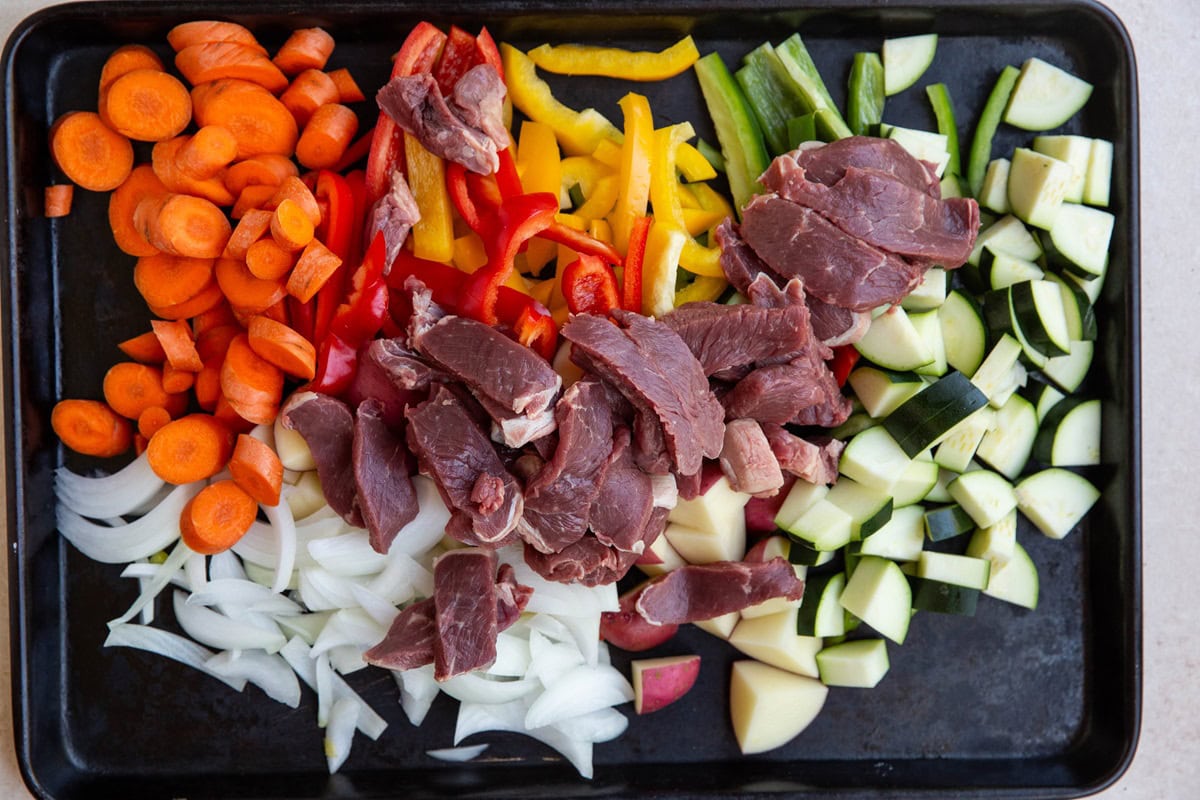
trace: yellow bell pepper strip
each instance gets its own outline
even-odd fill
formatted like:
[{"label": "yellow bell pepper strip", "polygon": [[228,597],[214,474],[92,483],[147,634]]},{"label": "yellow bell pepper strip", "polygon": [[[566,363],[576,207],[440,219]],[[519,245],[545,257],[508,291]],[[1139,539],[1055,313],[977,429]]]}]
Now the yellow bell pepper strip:
[{"label": "yellow bell pepper strip", "polygon": [[588,229],[590,236],[598,241],[611,244],[612,238],[612,233],[611,226],[605,219],[593,219],[589,221]]},{"label": "yellow bell pepper strip", "polygon": [[701,183],[687,184],[687,187],[695,197],[701,209],[712,212],[719,215],[721,220],[734,215],[734,210],[725,197],[707,184]]},{"label": "yellow bell pepper strip", "polygon": [[559,161],[559,167],[561,179],[560,190],[560,195],[567,196],[572,187],[578,187],[585,200],[595,192],[597,185],[602,178],[613,174],[614,170],[590,156],[569,156]]},{"label": "yellow bell pepper strip", "polygon": [[676,150],[676,157],[679,170],[685,179],[690,182],[696,182],[710,180],[717,176],[717,171],[713,164],[702,154],[698,148],[685,141],[678,144]]},{"label": "yellow bell pepper strip", "polygon": [[629,92],[618,103],[624,114],[624,128],[625,140],[623,145],[617,201],[611,216],[615,245],[622,254],[627,249],[630,230],[634,219],[645,215],[650,194],[651,172],[651,156],[654,134],[652,114],[648,99],[643,95]]},{"label": "yellow bell pepper strip", "polygon": [[659,317],[675,308],[675,291],[680,254],[688,237],[682,229],[654,221],[647,236],[642,272],[642,313],[650,316]]},{"label": "yellow bell pepper strip", "polygon": [[[697,207],[684,207],[682,211],[684,226],[689,235],[696,237],[719,224],[725,218],[725,214]],[[695,195],[685,188],[683,193],[695,203]]]},{"label": "yellow bell pepper strip", "polygon": [[445,167],[442,159],[428,152],[417,138],[405,131],[404,139],[407,179],[420,213],[420,218],[411,231],[415,255],[420,258],[448,263],[453,257],[453,224],[450,199],[446,187]]},{"label": "yellow bell pepper strip", "polygon": [[575,215],[591,220],[597,220],[607,217],[613,209],[617,200],[619,189],[619,176],[615,174],[609,174],[599,179],[590,195],[586,195],[585,203],[574,210]]},{"label": "yellow bell pepper strip", "polygon": [[576,111],[559,102],[553,95],[549,86],[537,76],[535,63],[522,52],[507,44],[501,44],[501,50],[508,92],[514,106],[532,120],[546,124],[553,129],[564,150],[570,155],[584,155],[592,153],[600,141],[607,138],[621,139],[621,132],[599,112],[592,108]]},{"label": "yellow bell pepper strip", "polygon": [[528,192],[550,192],[561,198],[560,188],[562,181],[559,146],[552,128],[540,122],[524,121],[521,127],[518,141],[516,162],[523,189]]},{"label": "yellow bell pepper strip", "polygon": [[604,139],[599,142],[591,154],[593,158],[615,171],[619,170],[622,156],[622,152],[623,134],[622,137],[616,139],[610,138]]},{"label": "yellow bell pepper strip", "polygon": [[528,56],[539,67],[549,72],[567,75],[589,75],[636,81],[659,81],[678,75],[690,67],[699,57],[699,52],[690,34],[662,51],[631,51],[625,49],[568,44],[556,46],[544,44],[529,51]]},{"label": "yellow bell pepper strip", "polygon": [[[687,231],[677,190],[678,182],[676,176],[676,155],[679,144],[694,135],[693,127],[688,121],[656,131],[654,137],[654,149],[651,166],[651,198],[655,215],[656,225],[668,226],[682,233]],[[703,247],[689,235],[684,235],[680,253],[680,266],[696,274],[716,278],[724,278],[724,273],[719,263],[720,247]]]},{"label": "yellow bell pepper strip", "polygon": [[487,254],[482,240],[477,233],[473,232],[455,239],[453,243],[453,265],[463,272],[472,273],[487,263]]},{"label": "yellow bell pepper strip", "polygon": [[728,281],[723,277],[717,277],[697,276],[693,281],[680,289],[675,294],[674,303],[676,307],[692,302],[704,301],[709,302],[717,300],[728,286]]}]

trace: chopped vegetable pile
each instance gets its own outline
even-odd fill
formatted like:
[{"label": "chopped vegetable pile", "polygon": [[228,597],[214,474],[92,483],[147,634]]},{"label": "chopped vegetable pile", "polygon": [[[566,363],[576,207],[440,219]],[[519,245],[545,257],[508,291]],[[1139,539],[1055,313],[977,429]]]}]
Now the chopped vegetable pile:
[{"label": "chopped vegetable pile", "polygon": [[[116,344],[126,358],[107,371],[99,399],[60,399],[50,421],[64,446],[83,455],[128,462],[101,478],[57,470],[58,529],[79,551],[139,581],[138,599],[111,623],[107,644],[158,652],[242,690],[248,682],[293,709],[312,688],[331,773],[347,761],[355,731],[378,739],[387,723],[342,677],[364,668],[391,670],[406,717],[419,726],[440,692],[460,701],[453,743],[429,742],[431,758],[470,761],[488,745],[458,746],[482,731],[522,732],[558,751],[585,777],[592,777],[592,748],[636,725],[619,709],[668,714],[708,667],[697,654],[649,654],[618,670],[609,651],[653,652],[691,623],[740,651],[729,681],[730,732],[745,755],[791,743],[820,712],[830,687],[872,687],[882,680],[916,610],[973,616],[981,594],[1031,609],[1038,604],[1038,569],[1018,539],[1021,515],[1051,539],[1070,534],[1101,495],[1084,468],[1100,463],[1101,402],[1086,393],[1114,215],[1107,210],[1114,146],[1105,140],[1053,132],[1087,103],[1091,84],[1037,58],[1003,69],[963,152],[950,86],[925,85],[936,131],[888,124],[888,98],[917,86],[936,55],[936,34],[891,39],[852,58],[844,116],[798,34],[752,49],[735,70],[690,36],[656,53],[552,42],[524,51],[489,34],[419,23],[394,55],[390,78],[369,103],[351,68],[329,69],[336,40],[322,28],[297,29],[271,54],[245,26],[199,20],[169,31],[174,70],[142,43],[117,48],[101,68],[96,108],[62,113],[48,133],[62,181],[45,188],[45,213],[69,234],[73,189],[109,193],[108,222],[150,316],[145,330]],[[709,119],[665,123],[638,86],[691,72]],[[614,109],[574,109],[569,89],[556,94],[537,71],[633,82]],[[1040,133],[1005,157],[992,158],[999,124]],[[175,625],[153,625],[169,584]]]}]

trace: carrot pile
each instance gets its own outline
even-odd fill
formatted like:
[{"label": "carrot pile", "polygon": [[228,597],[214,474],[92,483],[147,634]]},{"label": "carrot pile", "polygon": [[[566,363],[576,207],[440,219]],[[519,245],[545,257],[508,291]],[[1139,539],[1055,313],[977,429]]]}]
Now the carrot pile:
[{"label": "carrot pile", "polygon": [[64,445],[82,454],[105,458],[143,450],[156,475],[173,484],[211,481],[186,507],[179,523],[184,542],[200,553],[216,553],[233,545],[256,519],[259,504],[278,505],[284,470],[273,448],[248,434],[257,425],[272,423],[279,412],[287,382],[311,381],[317,374],[317,308],[320,292],[342,300],[363,249],[358,243],[364,210],[342,194],[341,221],[332,220],[334,200],[326,186],[362,185],[361,173],[323,177],[316,170],[351,167],[366,154],[370,136],[357,143],[358,115],[349,105],[365,98],[347,69],[325,70],[336,43],[318,27],[294,31],[272,56],[247,28],[221,20],[180,24],[168,33],[174,70],[150,47],[128,44],[111,53],[100,72],[96,109],[62,113],[50,130],[51,154],[65,179],[45,188],[45,216],[62,217],[70,213],[75,188],[109,193],[108,220],[117,248],[135,259],[132,280],[152,316],[145,332],[117,344],[126,359],[111,366],[102,384],[103,399],[65,399],[55,405],[50,423]]}]

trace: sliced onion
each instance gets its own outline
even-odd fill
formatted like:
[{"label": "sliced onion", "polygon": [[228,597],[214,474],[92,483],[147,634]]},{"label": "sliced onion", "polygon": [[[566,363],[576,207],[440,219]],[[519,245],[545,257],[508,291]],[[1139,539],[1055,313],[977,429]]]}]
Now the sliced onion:
[{"label": "sliced onion", "polygon": [[338,536],[318,539],[308,542],[308,553],[318,565],[331,573],[343,576],[360,576],[373,575],[383,571],[388,557],[375,551],[369,542],[369,535],[365,532],[344,533]]},{"label": "sliced onion", "polygon": [[275,568],[275,577],[271,585],[272,590],[277,593],[281,593],[287,589],[296,562],[298,549],[298,536],[294,519],[290,507],[282,502],[274,506],[261,505],[277,537],[277,562]]},{"label": "sliced onion", "polygon": [[213,672],[226,677],[243,679],[261,688],[267,696],[292,708],[298,708],[301,697],[300,685],[295,673],[280,656],[253,650],[238,651],[224,651],[206,661],[206,667]]},{"label": "sliced onion", "polygon": [[600,618],[599,613],[591,616],[565,616],[558,619],[574,636],[574,640],[587,664],[594,665],[598,664],[598,652],[600,641]]},{"label": "sliced onion", "polygon": [[179,538],[179,517],[185,505],[202,487],[202,481],[176,487],[147,514],[125,525],[112,527],[91,522],[60,503],[57,507],[57,521],[60,532],[78,549],[91,559],[105,563],[126,563],[149,557],[169,546]]},{"label": "sliced onion", "polygon": [[530,678],[538,681],[545,687],[549,688],[574,669],[585,664],[584,656],[574,642],[553,642],[536,631],[531,631],[529,644],[530,662],[526,675]]},{"label": "sliced onion", "polygon": [[210,580],[230,579],[247,580],[248,576],[239,558],[231,550],[225,550],[213,555],[209,559],[209,574]]},{"label": "sliced onion", "polygon": [[247,579],[225,578],[218,578],[209,581],[205,589],[191,593],[187,600],[189,605],[236,607],[242,610],[266,613],[272,615],[296,615],[302,612],[301,606],[283,595],[274,593],[271,589]]},{"label": "sliced onion", "polygon": [[188,583],[190,591],[194,592],[202,590],[208,581],[206,557],[202,554],[194,553],[184,562],[184,570]]},{"label": "sliced onion", "polygon": [[440,542],[450,517],[450,513],[433,481],[421,475],[417,475],[412,478],[418,507],[418,515],[398,532],[389,548],[389,555],[399,553],[415,556],[427,552]]},{"label": "sliced onion", "polygon": [[434,678],[434,664],[428,664],[421,667],[400,671],[391,671],[400,689],[401,699],[401,707],[412,725],[419,726],[423,721],[436,697],[440,692],[440,686]]},{"label": "sliced onion", "polygon": [[525,720],[526,728],[538,728],[554,724],[566,719],[633,700],[634,694],[632,687],[620,672],[613,668],[582,665],[574,668],[561,676],[533,701]]},{"label": "sliced onion", "polygon": [[[139,614],[139,623],[145,625],[151,625],[155,617],[155,607],[153,602],[146,604],[141,610]],[[150,584],[150,580],[146,578],[138,578],[139,590],[140,593],[145,593]]]},{"label": "sliced onion", "polygon": [[366,647],[351,645],[341,645],[331,648],[327,652],[331,665],[336,672],[342,675],[348,675],[363,669],[369,666],[363,657]]},{"label": "sliced onion", "polygon": [[567,584],[546,580],[535,572],[525,563],[521,549],[517,547],[506,547],[497,551],[500,561],[512,565],[517,581],[532,588],[533,593],[525,610],[532,613],[541,613],[559,616],[592,616],[603,611],[618,611],[619,607],[615,584],[599,587],[587,587],[580,584]]},{"label": "sliced onion", "polygon": [[312,655],[315,656],[332,648],[347,645],[354,645],[361,648],[369,647],[380,641],[388,631],[360,608],[349,608],[337,611],[329,619],[312,647]]},{"label": "sliced onion", "polygon": [[451,762],[464,762],[472,760],[482,754],[490,746],[486,743],[474,745],[431,750],[427,750],[426,754],[431,757],[441,760]]},{"label": "sliced onion", "polygon": [[243,621],[237,620],[202,606],[188,604],[186,593],[176,591],[174,598],[174,609],[177,622],[186,633],[198,642],[223,650],[241,650],[261,648],[269,653],[277,652],[285,645],[286,639],[276,626],[273,632]]},{"label": "sliced onion", "polygon": [[492,664],[486,670],[486,674],[504,677],[521,677],[525,675],[529,668],[531,660],[529,644],[528,640],[506,632],[502,632],[497,636],[496,649],[497,655]]},{"label": "sliced onion", "polygon": [[530,679],[508,680],[489,679],[475,673],[464,673],[442,681],[440,685],[443,692],[461,702],[468,703],[503,704],[526,696],[542,688],[538,681]]},{"label": "sliced onion", "polygon": [[557,618],[548,614],[533,614],[523,624],[527,627],[530,637],[535,631],[545,637],[558,642],[575,643],[574,634]]},{"label": "sliced onion", "polygon": [[[377,739],[387,727],[387,722],[372,709],[340,676],[334,674],[331,679],[335,700],[344,697],[350,697],[361,706],[357,725],[358,729],[373,740]],[[316,692],[316,668],[313,659],[309,656],[310,648],[298,637],[292,637],[279,652],[305,684]]]},{"label": "sliced onion", "polygon": [[589,779],[593,776],[592,754],[593,746],[591,742],[572,738],[553,727],[527,729],[524,725],[524,719],[527,713],[527,698],[506,704],[460,704],[454,740],[456,745],[470,734],[487,731],[500,731],[522,733],[543,743],[560,753],[575,767],[582,777]]},{"label": "sliced onion", "polygon": [[615,708],[609,707],[560,721],[552,726],[571,738],[584,740],[596,743],[611,741],[621,735],[628,727],[629,719]]},{"label": "sliced onion", "polygon": [[124,614],[108,623],[110,630],[117,626],[128,622],[144,608],[148,607],[167,585],[180,574],[181,567],[195,554],[184,542],[179,541],[171,553],[161,565],[157,565],[157,570],[142,586],[139,596]]},{"label": "sliced onion", "polygon": [[296,615],[280,615],[274,619],[281,629],[292,636],[297,636],[310,647],[317,638],[333,612],[329,611],[321,611]]},{"label": "sliced onion", "polygon": [[149,463],[148,455],[144,452],[116,473],[100,477],[87,477],[72,472],[64,466],[55,470],[55,493],[59,502],[80,516],[96,519],[119,517],[130,514],[155,497],[165,484],[154,472]]},{"label": "sliced onion", "polygon": [[[140,561],[126,565],[120,574],[121,578],[133,578],[141,580],[152,580],[159,576],[162,571],[163,564],[146,561]],[[172,569],[168,569],[169,576],[167,580],[168,584],[187,590],[188,586],[186,579],[178,564]]]},{"label": "sliced onion", "polygon": [[333,670],[326,654],[318,654],[314,658],[316,690],[318,702],[317,711],[317,720],[318,726],[323,728],[328,725],[329,714],[332,708],[334,701],[332,684]]},{"label": "sliced onion", "polygon": [[312,610],[323,610],[351,608],[357,605],[350,587],[353,582],[352,578],[335,575],[319,567],[300,569],[299,584],[299,592],[304,603]]},{"label": "sliced onion", "polygon": [[389,553],[383,571],[371,579],[366,585],[367,589],[390,603],[399,604],[419,596],[427,597],[433,594],[433,574],[410,555],[393,549]]},{"label": "sliced onion", "polygon": [[350,698],[344,697],[334,702],[330,710],[328,723],[325,732],[324,746],[329,774],[335,773],[347,759],[351,750],[354,734],[362,708]]},{"label": "sliced onion", "polygon": [[400,611],[397,607],[372,592],[367,588],[354,582],[350,587],[353,597],[360,607],[378,624],[385,630],[390,626]]},{"label": "sliced onion", "polygon": [[205,664],[214,654],[206,648],[184,637],[165,630],[131,623],[124,623],[111,629],[104,643],[105,647],[118,646],[134,648],[157,654],[179,662],[217,678],[239,692],[245,688],[245,679],[232,676],[224,676],[210,670]]}]

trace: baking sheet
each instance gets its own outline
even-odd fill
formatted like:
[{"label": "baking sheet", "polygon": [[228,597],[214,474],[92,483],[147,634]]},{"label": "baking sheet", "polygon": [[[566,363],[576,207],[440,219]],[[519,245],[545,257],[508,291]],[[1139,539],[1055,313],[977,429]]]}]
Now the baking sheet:
[{"label": "baking sheet", "polygon": [[[19,761],[33,790],[46,797],[420,797],[802,796],[816,792],[840,796],[1067,797],[1096,791],[1123,771],[1136,743],[1140,702],[1140,488],[1136,77],[1131,46],[1120,23],[1101,7],[1085,2],[953,3],[904,6],[833,1],[812,7],[775,3],[538,3],[510,2],[438,4],[436,13],[412,3],[262,4],[88,3],[51,9],[30,19],[14,33],[5,55],[7,207],[5,329],[14,699]],[[424,752],[451,744],[455,704],[442,697],[419,731],[403,719],[392,678],[372,669],[348,678],[391,724],[377,743],[357,736],[351,758],[336,777],[326,776],[312,693],[294,712],[249,688],[243,695],[172,662],[137,651],[102,648],[106,622],[128,606],[138,589],[114,567],[90,562],[59,539],[53,520],[52,470],[62,461],[79,470],[94,465],[61,452],[48,428],[49,410],[59,396],[95,396],[106,368],[121,356],[114,343],[145,329],[146,313],[132,285],[132,260],[113,246],[105,218],[106,197],[78,190],[72,216],[54,222],[39,217],[41,189],[53,176],[45,138],[49,122],[66,110],[95,107],[95,78],[106,55],[122,43],[142,41],[168,56],[164,34],[177,21],[218,16],[247,24],[272,48],[293,28],[321,24],[339,43],[330,67],[350,66],[368,94],[386,78],[389,58],[416,20],[489,27],[496,38],[527,48],[545,41],[585,41],[656,50],[691,32],[703,53],[717,48],[731,65],[755,45],[800,31],[839,104],[851,55],[892,35],[939,32],[938,56],[917,87],[887,101],[886,122],[929,128],[934,124],[920,85],[944,80],[952,92],[965,139],[1000,67],[1036,55],[1069,69],[1097,85],[1085,110],[1064,129],[1114,140],[1113,210],[1118,216],[1108,282],[1099,305],[1100,342],[1089,391],[1105,400],[1103,465],[1090,473],[1105,495],[1078,532],[1057,543],[1024,526],[1019,536],[1041,570],[1041,606],[1033,613],[984,598],[974,619],[919,613],[903,647],[890,646],[892,669],[876,690],[833,689],[818,720],[788,746],[753,758],[740,758],[727,719],[729,646],[691,629],[662,648],[662,653],[700,652],[705,660],[700,680],[682,704],[633,722],[621,739],[596,747],[596,779],[586,783],[551,751],[522,737],[487,733],[467,740],[493,742],[480,764],[442,764]],[[714,142],[691,72],[661,84],[643,85],[659,125],[689,119]],[[603,79],[550,79],[573,108],[593,105],[619,122],[615,101],[631,87]],[[1007,152],[1030,135],[1003,127],[994,152]]]}]

